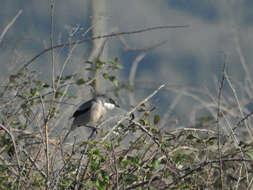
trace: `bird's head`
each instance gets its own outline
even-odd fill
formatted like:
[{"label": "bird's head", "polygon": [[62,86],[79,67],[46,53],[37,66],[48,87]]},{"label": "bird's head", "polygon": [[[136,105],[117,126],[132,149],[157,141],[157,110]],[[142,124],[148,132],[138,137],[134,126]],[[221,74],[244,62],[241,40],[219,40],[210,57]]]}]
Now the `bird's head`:
[{"label": "bird's head", "polygon": [[105,95],[100,95],[96,97],[96,100],[101,101],[103,105],[106,109],[111,110],[115,108],[115,107],[119,107],[119,105],[115,102],[117,101],[115,101],[111,98]]}]

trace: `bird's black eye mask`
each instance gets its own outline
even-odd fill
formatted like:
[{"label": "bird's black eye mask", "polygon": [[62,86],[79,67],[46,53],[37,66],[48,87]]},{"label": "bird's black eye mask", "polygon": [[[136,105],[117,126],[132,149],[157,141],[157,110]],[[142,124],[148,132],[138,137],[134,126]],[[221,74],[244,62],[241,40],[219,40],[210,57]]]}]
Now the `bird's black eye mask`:
[{"label": "bird's black eye mask", "polygon": [[104,94],[100,94],[99,96],[98,94],[98,97],[102,97],[106,100],[104,101],[115,105],[115,107],[120,107],[117,103],[116,101],[115,101],[111,98]]},{"label": "bird's black eye mask", "polygon": [[115,101],[113,99],[109,98],[109,102],[113,104],[115,104]]},{"label": "bird's black eye mask", "polygon": [[113,103],[116,107],[120,107],[113,99],[109,98],[109,101],[112,105]]}]

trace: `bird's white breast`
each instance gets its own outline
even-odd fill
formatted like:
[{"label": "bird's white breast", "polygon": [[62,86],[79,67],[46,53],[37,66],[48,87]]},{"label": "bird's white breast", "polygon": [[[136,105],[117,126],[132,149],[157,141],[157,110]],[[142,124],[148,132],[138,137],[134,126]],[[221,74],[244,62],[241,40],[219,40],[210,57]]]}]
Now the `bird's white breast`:
[{"label": "bird's white breast", "polygon": [[95,123],[99,121],[101,118],[106,112],[106,110],[103,105],[101,101],[97,101],[99,102],[94,103],[91,108],[91,122],[95,122]]}]

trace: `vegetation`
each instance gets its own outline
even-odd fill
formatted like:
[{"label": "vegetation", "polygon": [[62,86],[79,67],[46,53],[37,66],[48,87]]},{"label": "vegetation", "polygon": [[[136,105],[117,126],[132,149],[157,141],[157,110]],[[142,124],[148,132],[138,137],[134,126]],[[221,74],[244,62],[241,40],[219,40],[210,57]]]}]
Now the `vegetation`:
[{"label": "vegetation", "polygon": [[[163,116],[167,113],[158,113],[156,107],[149,102],[151,98],[162,92],[168,92],[169,88],[167,84],[161,84],[148,96],[136,104],[124,114],[116,116],[116,123],[105,128],[100,127],[96,134],[92,133],[89,139],[82,139],[80,143],[75,142],[64,144],[62,142],[67,124],[60,121],[68,118],[72,109],[70,104],[77,96],[68,92],[70,88],[76,89],[83,88],[97,90],[95,83],[101,81],[108,85],[109,92],[120,99],[118,95],[122,92],[130,94],[134,92],[135,88],[131,81],[124,81],[116,76],[118,71],[123,68],[118,57],[107,60],[98,59],[87,62],[86,70],[97,75],[84,78],[77,74],[64,75],[65,63],[57,75],[49,68],[50,73],[52,72],[51,82],[40,78],[40,73],[27,67],[44,53],[49,52],[54,58],[54,49],[67,46],[70,48],[68,58],[72,53],[71,48],[85,41],[78,41],[52,47],[44,50],[29,61],[17,72],[8,77],[7,81],[0,90],[0,142],[1,146],[0,161],[0,189],[119,189],[219,189],[252,189],[253,175],[253,155],[252,130],[250,120],[251,113],[246,114],[239,102],[234,86],[226,71],[227,64],[225,61],[216,99],[212,94],[208,94],[214,101],[204,102],[200,109],[208,110],[209,114],[195,118],[194,125],[177,127]],[[225,83],[232,89],[231,93],[222,96]],[[230,104],[231,99],[238,101],[235,105]],[[190,96],[197,96],[201,103],[202,99],[192,92]],[[55,129],[60,126],[62,130],[55,132]],[[99,38],[111,37],[107,35]],[[52,57],[53,68],[55,63]],[[250,102],[250,97],[245,101]],[[246,83],[252,87],[252,83]]]}]

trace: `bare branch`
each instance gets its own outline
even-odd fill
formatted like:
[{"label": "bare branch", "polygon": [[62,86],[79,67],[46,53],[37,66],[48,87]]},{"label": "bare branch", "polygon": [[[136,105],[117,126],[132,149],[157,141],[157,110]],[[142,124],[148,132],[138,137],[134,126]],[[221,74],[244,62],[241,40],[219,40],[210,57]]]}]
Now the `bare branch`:
[{"label": "bare branch", "polygon": [[18,17],[22,14],[23,10],[21,8],[16,15],[8,24],[4,29],[1,35],[0,36],[0,44],[2,40],[9,29],[15,22]]},{"label": "bare branch", "polygon": [[10,130],[7,129],[4,125],[0,124],[0,126],[10,137],[12,141],[15,153],[15,155],[17,162],[19,170],[21,169],[21,167],[19,158],[18,154],[19,155],[18,153],[16,144],[15,139],[13,135]]},{"label": "bare branch", "polygon": [[105,141],[118,126],[121,123],[127,119],[128,119],[131,114],[136,111],[138,107],[139,107],[146,102],[156,94],[158,93],[158,91],[162,89],[165,85],[165,84],[161,85],[160,87],[147,97],[136,105],[132,110],[125,114],[125,116],[124,116],[118,121],[116,125],[113,126],[107,134],[107,135],[104,136],[102,140],[103,141]]},{"label": "bare branch", "polygon": [[221,132],[219,121],[220,116],[221,118],[222,112],[220,110],[221,101],[222,91],[224,85],[225,79],[225,73],[227,62],[227,58],[225,54],[225,59],[223,64],[222,73],[222,78],[220,82],[220,85],[218,91],[218,103],[216,123],[216,126],[218,134],[218,149],[220,162],[219,163],[219,167],[220,175],[222,190],[224,189],[223,172],[222,164],[221,157],[222,159],[221,146],[220,134]]},{"label": "bare branch", "polygon": [[70,46],[77,44],[80,44],[91,41],[104,38],[110,38],[118,36],[135,34],[150,31],[164,29],[170,29],[185,28],[190,26],[188,25],[180,25],[176,26],[161,26],[146,28],[138,30],[126,32],[111,33],[109,34],[97,36],[81,40],[72,42],[70,43],[61,44],[45,49],[36,55],[32,58],[19,69],[18,72],[20,72],[22,71],[31,64],[38,58],[42,55],[53,49],[55,49]]}]

